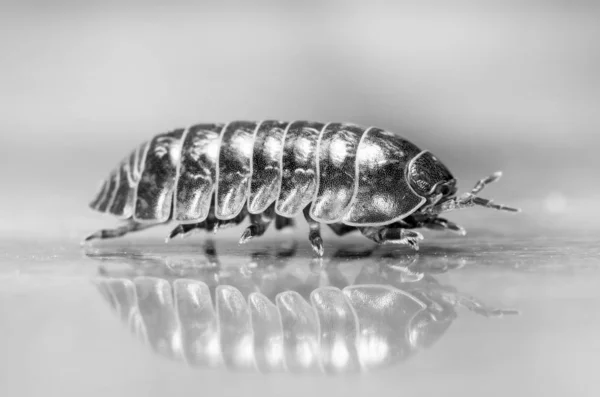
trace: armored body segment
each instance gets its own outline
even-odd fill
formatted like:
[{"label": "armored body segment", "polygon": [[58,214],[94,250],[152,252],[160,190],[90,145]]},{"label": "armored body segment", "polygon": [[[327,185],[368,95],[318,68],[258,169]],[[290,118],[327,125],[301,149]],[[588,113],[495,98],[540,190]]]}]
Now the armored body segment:
[{"label": "armored body segment", "polygon": [[282,216],[291,217],[296,215],[313,200],[316,189],[316,148],[319,135],[325,124],[305,121],[297,121],[289,125],[284,138],[284,148],[282,160],[282,175],[279,194],[276,205],[276,213]]},{"label": "armored body segment", "polygon": [[178,222],[185,223],[201,222],[207,218],[210,208],[212,198],[216,183],[216,172],[219,150],[219,140],[224,124],[201,124],[190,127],[183,138],[180,164],[178,171],[173,218]]},{"label": "armored body segment", "polygon": [[415,193],[409,185],[406,179],[406,168],[410,162],[421,150],[413,144],[397,135],[377,128],[370,128],[364,135],[359,145],[357,153],[358,181],[358,191],[349,211],[342,220],[345,224],[355,226],[372,226],[388,224],[402,219],[417,210],[426,200]]},{"label": "armored body segment", "polygon": [[90,208],[99,211],[100,204],[104,201],[108,191],[108,188],[110,179],[106,180],[103,180],[96,194],[93,199],[89,204]]},{"label": "armored body segment", "polygon": [[127,156],[122,162],[127,164],[128,171],[127,175],[130,183],[134,188],[134,194],[135,192],[135,186],[139,180],[141,173],[139,169],[137,170],[135,169],[139,166],[137,164],[138,160],[138,153],[142,145],[131,152],[129,156]]},{"label": "armored body segment", "polygon": [[149,142],[144,142],[138,147],[130,157],[131,171],[131,176],[135,185],[140,180],[142,171],[145,163],[146,154],[150,144]]},{"label": "armored body segment", "polygon": [[[129,159],[125,159],[120,165],[118,169],[119,175],[119,182],[114,199],[109,209],[110,213],[122,219],[129,219],[133,214],[135,190],[135,183],[130,175],[131,173]],[[131,158],[134,154],[132,152]]]},{"label": "armored body segment", "polygon": [[109,209],[113,202],[117,192],[117,188],[119,183],[120,173],[118,168],[112,171],[108,178],[106,182],[106,190],[103,195],[102,199],[98,203],[96,209],[101,212],[105,212]]},{"label": "armored body segment", "polygon": [[147,142],[130,153],[109,176],[103,183],[101,188],[94,199],[90,204],[90,207],[101,212],[108,212],[122,219],[128,219],[133,215],[133,211],[135,195],[135,189],[140,176],[141,161],[138,159],[144,155]]},{"label": "armored body segment", "polygon": [[218,162],[215,215],[219,219],[224,220],[231,219],[240,213],[246,202],[250,179],[254,132],[257,126],[257,122],[241,121],[234,121],[225,127],[221,135],[220,149]]},{"label": "armored body segment", "polygon": [[171,132],[160,134],[154,137],[150,144],[146,154],[141,178],[136,188],[134,216],[134,220],[141,223],[159,223],[166,222],[170,216],[177,169],[180,160],[181,146],[181,139],[185,129],[178,129]]},{"label": "armored body segment", "polygon": [[341,123],[331,123],[326,126],[321,135],[318,147],[318,172],[317,177],[318,191],[316,197],[311,206],[311,217],[319,222],[328,223],[338,222],[348,210],[357,188],[357,178],[356,155],[360,140],[365,131],[363,127],[351,124]]},{"label": "armored body segment", "polygon": [[279,182],[281,177],[282,157],[285,130],[288,124],[287,122],[269,120],[261,123],[257,129],[254,138],[252,166],[252,176],[250,186],[250,194],[248,200],[248,211],[252,214],[257,214],[266,210],[277,198],[279,190]]}]

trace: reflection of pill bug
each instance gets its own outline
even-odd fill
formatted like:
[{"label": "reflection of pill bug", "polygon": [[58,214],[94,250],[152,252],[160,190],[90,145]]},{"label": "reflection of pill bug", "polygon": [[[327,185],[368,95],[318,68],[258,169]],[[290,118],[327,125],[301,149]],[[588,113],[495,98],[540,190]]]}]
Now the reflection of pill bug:
[{"label": "reflection of pill bug", "polygon": [[337,234],[342,235],[357,228],[368,238],[379,243],[390,242],[408,244],[416,248],[421,235],[408,229],[426,227],[464,232],[459,226],[437,216],[444,211],[476,205],[512,210],[476,196],[483,186],[499,177],[499,173],[482,180],[468,196],[455,197],[456,182],[450,171],[434,156],[398,135],[374,127],[366,128],[349,123],[287,122],[269,120],[260,122],[237,121],[226,124],[202,124],[157,135],[150,141],[139,146],[114,169],[90,204],[92,208],[128,220],[128,225],[117,229],[100,231],[87,239],[115,237],[172,220],[180,224],[170,236],[196,229],[213,230],[227,224],[240,224],[248,214],[252,225],[243,232],[241,243],[263,234],[271,221],[278,218],[283,228],[287,220],[303,212],[310,225],[309,238],[313,248],[321,256],[323,252],[319,223],[329,224]]},{"label": "reflection of pill bug", "polygon": [[427,304],[411,294],[387,285],[355,285],[340,289],[333,287],[316,288],[310,295],[309,303],[297,291],[282,292],[272,301],[259,292],[250,293],[246,299],[236,287],[222,284],[212,291],[202,280],[178,279],[171,283],[163,279],[143,276],[132,279],[108,278],[99,281],[100,289],[125,322],[158,353],[198,366],[225,366],[231,369],[258,370],[262,372],[284,371],[295,372],[325,372],[330,373],[353,372],[387,366],[404,359],[420,348],[432,344],[447,328],[455,317],[442,318],[430,312]]}]

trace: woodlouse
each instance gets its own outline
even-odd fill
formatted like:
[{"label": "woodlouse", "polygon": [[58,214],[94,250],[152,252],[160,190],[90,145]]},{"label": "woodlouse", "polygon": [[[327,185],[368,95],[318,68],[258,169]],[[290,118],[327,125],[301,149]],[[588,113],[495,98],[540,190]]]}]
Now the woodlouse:
[{"label": "woodlouse", "polygon": [[500,210],[519,211],[477,196],[487,184],[500,179],[500,171],[480,180],[470,192],[456,197],[456,180],[443,163],[427,150],[422,150],[403,137],[376,127],[367,128],[348,123],[324,123],[305,121],[287,122],[268,120],[263,122],[237,121],[226,124],[201,124],[156,135],[152,140],[141,145],[122,161],[106,180],[90,205],[95,210],[112,214],[127,221],[121,228],[99,230],[85,240],[116,237],[172,220],[179,223],[169,236],[185,235],[195,229],[214,231],[226,225],[238,225],[249,215],[250,224],[243,232],[240,243],[262,235],[274,219],[277,230],[293,226],[293,217],[302,212],[309,225],[309,239],[314,251],[319,255],[324,254],[319,224],[327,223],[337,235],[344,235],[357,229],[366,237],[378,243],[408,244],[416,250],[423,237],[415,228],[446,229],[465,235],[463,228],[439,216],[443,212],[477,205]]}]

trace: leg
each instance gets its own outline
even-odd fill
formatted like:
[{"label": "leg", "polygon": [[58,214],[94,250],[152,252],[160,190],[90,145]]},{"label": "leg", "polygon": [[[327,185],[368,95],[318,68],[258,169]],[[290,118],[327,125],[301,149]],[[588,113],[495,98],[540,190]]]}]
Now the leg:
[{"label": "leg", "polygon": [[423,239],[423,236],[419,233],[414,231],[396,227],[383,226],[381,227],[359,227],[359,229],[364,236],[379,244],[406,244],[411,246],[415,250],[419,250],[418,241]]},{"label": "leg", "polygon": [[323,242],[322,238],[320,234],[320,225],[318,222],[311,218],[309,213],[310,209],[310,204],[304,208],[303,213],[306,220],[309,226],[309,240],[311,244],[313,250],[319,257],[323,256]]},{"label": "leg", "polygon": [[250,214],[250,219],[251,225],[246,228],[241,237],[238,244],[243,244],[247,242],[251,239],[255,237],[262,236],[266,231],[268,227],[274,218],[274,211],[275,205],[274,203],[266,209],[263,213],[257,214]]},{"label": "leg", "polygon": [[276,230],[289,230],[295,227],[295,222],[293,218],[289,218],[278,215],[275,215],[275,226]]},{"label": "leg", "polygon": [[182,238],[189,237],[194,231],[207,230],[205,231],[216,233],[219,227],[219,222],[214,215],[211,207],[211,211],[208,216],[204,221],[198,223],[190,224],[180,224],[174,228],[164,242],[168,242],[175,237],[179,235]]},{"label": "leg", "polygon": [[214,214],[214,206],[211,206],[210,212],[205,220],[201,222],[193,224],[180,224],[173,229],[165,241],[168,242],[173,238],[179,235],[183,238],[187,237],[197,230],[204,230],[215,233],[221,228],[233,225],[237,225],[243,221],[247,215],[247,212],[245,208],[241,211],[239,215],[232,219],[228,220],[218,220]]},{"label": "leg", "polygon": [[328,224],[328,225],[334,233],[338,236],[343,236],[347,234],[356,230],[357,230],[357,228],[353,226],[349,226],[342,223],[334,223],[332,224]]},{"label": "leg", "polygon": [[214,196],[213,196],[210,207],[209,212],[206,218],[202,221],[198,223],[190,224],[181,224],[175,227],[168,236],[165,241],[168,242],[173,238],[179,235],[183,238],[188,237],[195,231],[204,230],[216,232],[217,226],[217,220],[214,213]]},{"label": "leg", "polygon": [[179,235],[182,239],[191,235],[193,231],[198,230],[204,229],[206,225],[204,221],[200,223],[190,224],[180,224],[174,228],[164,242],[168,242],[175,237]]},{"label": "leg", "polygon": [[231,219],[225,220],[220,220],[216,219],[216,221],[212,230],[213,233],[216,234],[218,230],[229,227],[236,226],[243,222],[248,215],[246,206],[245,205],[241,212],[235,217]]},{"label": "leg", "polygon": [[152,224],[144,224],[133,221],[133,219],[128,219],[125,224],[116,228],[112,229],[105,229],[99,230],[93,233],[85,238],[84,242],[90,241],[96,239],[106,239],[120,237],[125,235],[128,233],[143,230],[160,224],[156,223]]},{"label": "leg", "polygon": [[435,217],[423,224],[423,226],[429,229],[436,230],[450,230],[464,236],[466,234],[466,230],[462,227],[454,223],[443,218]]}]

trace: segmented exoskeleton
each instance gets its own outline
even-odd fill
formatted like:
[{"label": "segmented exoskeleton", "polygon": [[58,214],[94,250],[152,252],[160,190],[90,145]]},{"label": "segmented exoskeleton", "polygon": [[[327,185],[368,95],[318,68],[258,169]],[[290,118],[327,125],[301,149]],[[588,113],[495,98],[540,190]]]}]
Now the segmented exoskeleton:
[{"label": "segmented exoskeleton", "polygon": [[310,226],[309,238],[316,254],[323,255],[320,223],[328,224],[338,236],[358,229],[368,238],[378,243],[408,244],[417,249],[421,234],[410,229],[421,227],[452,230],[464,234],[463,228],[438,216],[442,212],[479,205],[502,210],[517,211],[476,196],[485,185],[498,179],[501,174],[496,173],[480,181],[470,193],[455,198],[456,181],[448,169],[434,156],[399,135],[374,127],[367,128],[347,123],[323,123],[304,121],[286,122],[269,120],[260,122],[236,121],[226,124],[202,124],[157,135],[149,142],[143,144],[126,157],[103,184],[90,207],[101,212],[107,212],[128,221],[123,227],[95,232],[87,239],[115,237],[172,220],[179,223],[168,238],[197,229],[214,230],[228,224],[239,224],[249,215],[251,224],[242,234],[240,244],[263,234],[274,218],[278,229],[293,225],[294,217],[302,211]]}]

